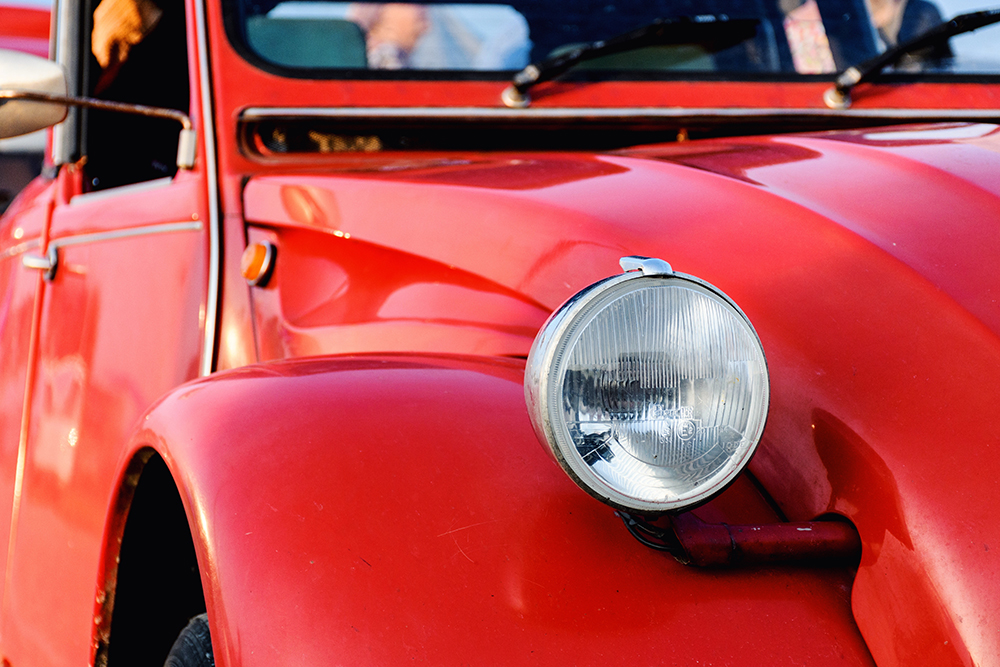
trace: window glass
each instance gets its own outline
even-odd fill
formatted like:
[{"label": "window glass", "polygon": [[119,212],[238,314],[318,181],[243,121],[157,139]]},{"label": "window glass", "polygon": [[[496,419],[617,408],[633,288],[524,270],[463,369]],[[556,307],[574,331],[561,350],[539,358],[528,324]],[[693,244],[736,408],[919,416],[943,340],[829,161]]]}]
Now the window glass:
[{"label": "window glass", "polygon": [[309,67],[325,66],[364,67],[372,69],[477,70],[510,70],[524,68],[529,62],[531,46],[526,19],[510,5],[442,4],[438,5],[292,1],[279,3],[265,15],[250,17],[246,25],[249,45],[262,57],[276,63]]},{"label": "window glass", "polygon": [[[981,73],[989,74],[1000,72],[1000,23],[951,38],[947,46],[948,51],[941,60],[922,63],[925,69],[947,72],[976,74]],[[903,5],[903,13],[914,12],[914,8],[908,8],[912,2],[917,5],[930,5],[945,21],[957,15],[992,8],[981,0],[936,0],[932,3],[925,0],[907,0]],[[900,66],[904,69],[908,66],[904,63]]]},{"label": "window glass", "polygon": [[[190,105],[185,9],[183,0],[102,0],[93,3],[93,29],[88,33],[89,43],[86,78],[92,96],[105,100],[173,109],[187,113]],[[175,175],[178,138],[180,125],[173,120],[100,110],[88,110],[85,121],[87,189],[98,190]]]},{"label": "window glass", "polygon": [[[864,61],[955,14],[977,8],[971,0],[635,0],[508,0],[510,4],[421,2],[417,3],[333,2],[323,0],[227,0],[231,37],[248,57],[263,67],[296,76],[325,77],[410,78],[467,76],[497,78],[582,44],[609,38],[643,26],[661,18],[712,15],[757,21],[754,35],[736,40],[722,36],[676,44],[641,48],[583,63],[569,75],[644,77],[712,72],[734,78],[764,74],[828,75]],[[906,59],[896,69],[947,72],[1000,72],[1000,53],[993,47],[1000,29],[984,28],[973,35],[960,37]]]}]

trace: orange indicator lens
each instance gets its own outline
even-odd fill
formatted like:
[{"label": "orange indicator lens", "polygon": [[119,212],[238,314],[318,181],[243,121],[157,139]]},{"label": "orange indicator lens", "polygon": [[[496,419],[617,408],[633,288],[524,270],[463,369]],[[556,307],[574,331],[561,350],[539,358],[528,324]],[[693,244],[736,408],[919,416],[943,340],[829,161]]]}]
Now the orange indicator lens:
[{"label": "orange indicator lens", "polygon": [[268,241],[263,243],[252,243],[245,250],[241,259],[241,273],[250,285],[257,286],[265,286],[270,276],[273,263],[274,245]]}]

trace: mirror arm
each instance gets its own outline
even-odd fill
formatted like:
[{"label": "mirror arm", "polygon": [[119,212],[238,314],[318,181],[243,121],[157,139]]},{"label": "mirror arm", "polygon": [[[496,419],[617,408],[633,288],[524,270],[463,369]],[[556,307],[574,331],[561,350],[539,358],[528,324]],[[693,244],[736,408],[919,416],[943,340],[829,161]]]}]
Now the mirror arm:
[{"label": "mirror arm", "polygon": [[177,167],[181,169],[190,169],[194,166],[196,139],[191,120],[189,116],[177,110],[133,104],[37,92],[10,90],[0,90],[0,105],[9,100],[35,101],[102,110],[173,120],[181,125],[180,135],[178,144]]}]

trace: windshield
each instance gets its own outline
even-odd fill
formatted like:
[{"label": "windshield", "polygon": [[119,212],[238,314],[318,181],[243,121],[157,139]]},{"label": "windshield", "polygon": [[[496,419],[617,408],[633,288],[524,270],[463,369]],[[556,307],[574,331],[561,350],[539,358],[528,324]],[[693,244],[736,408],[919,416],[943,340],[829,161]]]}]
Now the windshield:
[{"label": "windshield", "polygon": [[[230,37],[244,56],[263,68],[290,76],[319,78],[502,78],[530,64],[597,40],[606,39],[663,18],[706,15],[757,20],[755,35],[741,42],[698,43],[649,46],[584,62],[572,70],[574,75],[628,78],[721,75],[731,78],[754,78],[760,75],[828,75],[868,59],[958,13],[984,8],[967,0],[617,0],[515,0],[508,3],[407,3],[333,2],[322,0],[230,0],[226,9]],[[996,46],[999,31],[986,28],[908,57],[897,66],[897,70],[988,74],[1000,72],[1000,50]]]}]

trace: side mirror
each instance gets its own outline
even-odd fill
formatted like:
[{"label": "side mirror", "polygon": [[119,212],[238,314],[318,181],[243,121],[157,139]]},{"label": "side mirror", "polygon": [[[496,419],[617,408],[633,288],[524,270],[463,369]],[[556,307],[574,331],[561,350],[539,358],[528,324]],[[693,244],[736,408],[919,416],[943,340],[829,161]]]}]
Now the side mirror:
[{"label": "side mirror", "polygon": [[68,96],[65,72],[59,64],[38,57],[0,48],[0,138],[14,137],[55,125],[65,119],[69,106],[97,109],[143,116],[169,119],[181,124],[176,165],[181,169],[190,169],[194,167],[197,139],[189,116],[177,110],[81,97]]},{"label": "side mirror", "polygon": [[[0,91],[16,91],[65,96],[67,92],[66,76],[62,67],[57,63],[32,55],[0,48]],[[67,106],[63,104],[0,98],[0,138],[15,137],[49,127],[63,121],[67,114]]]}]

